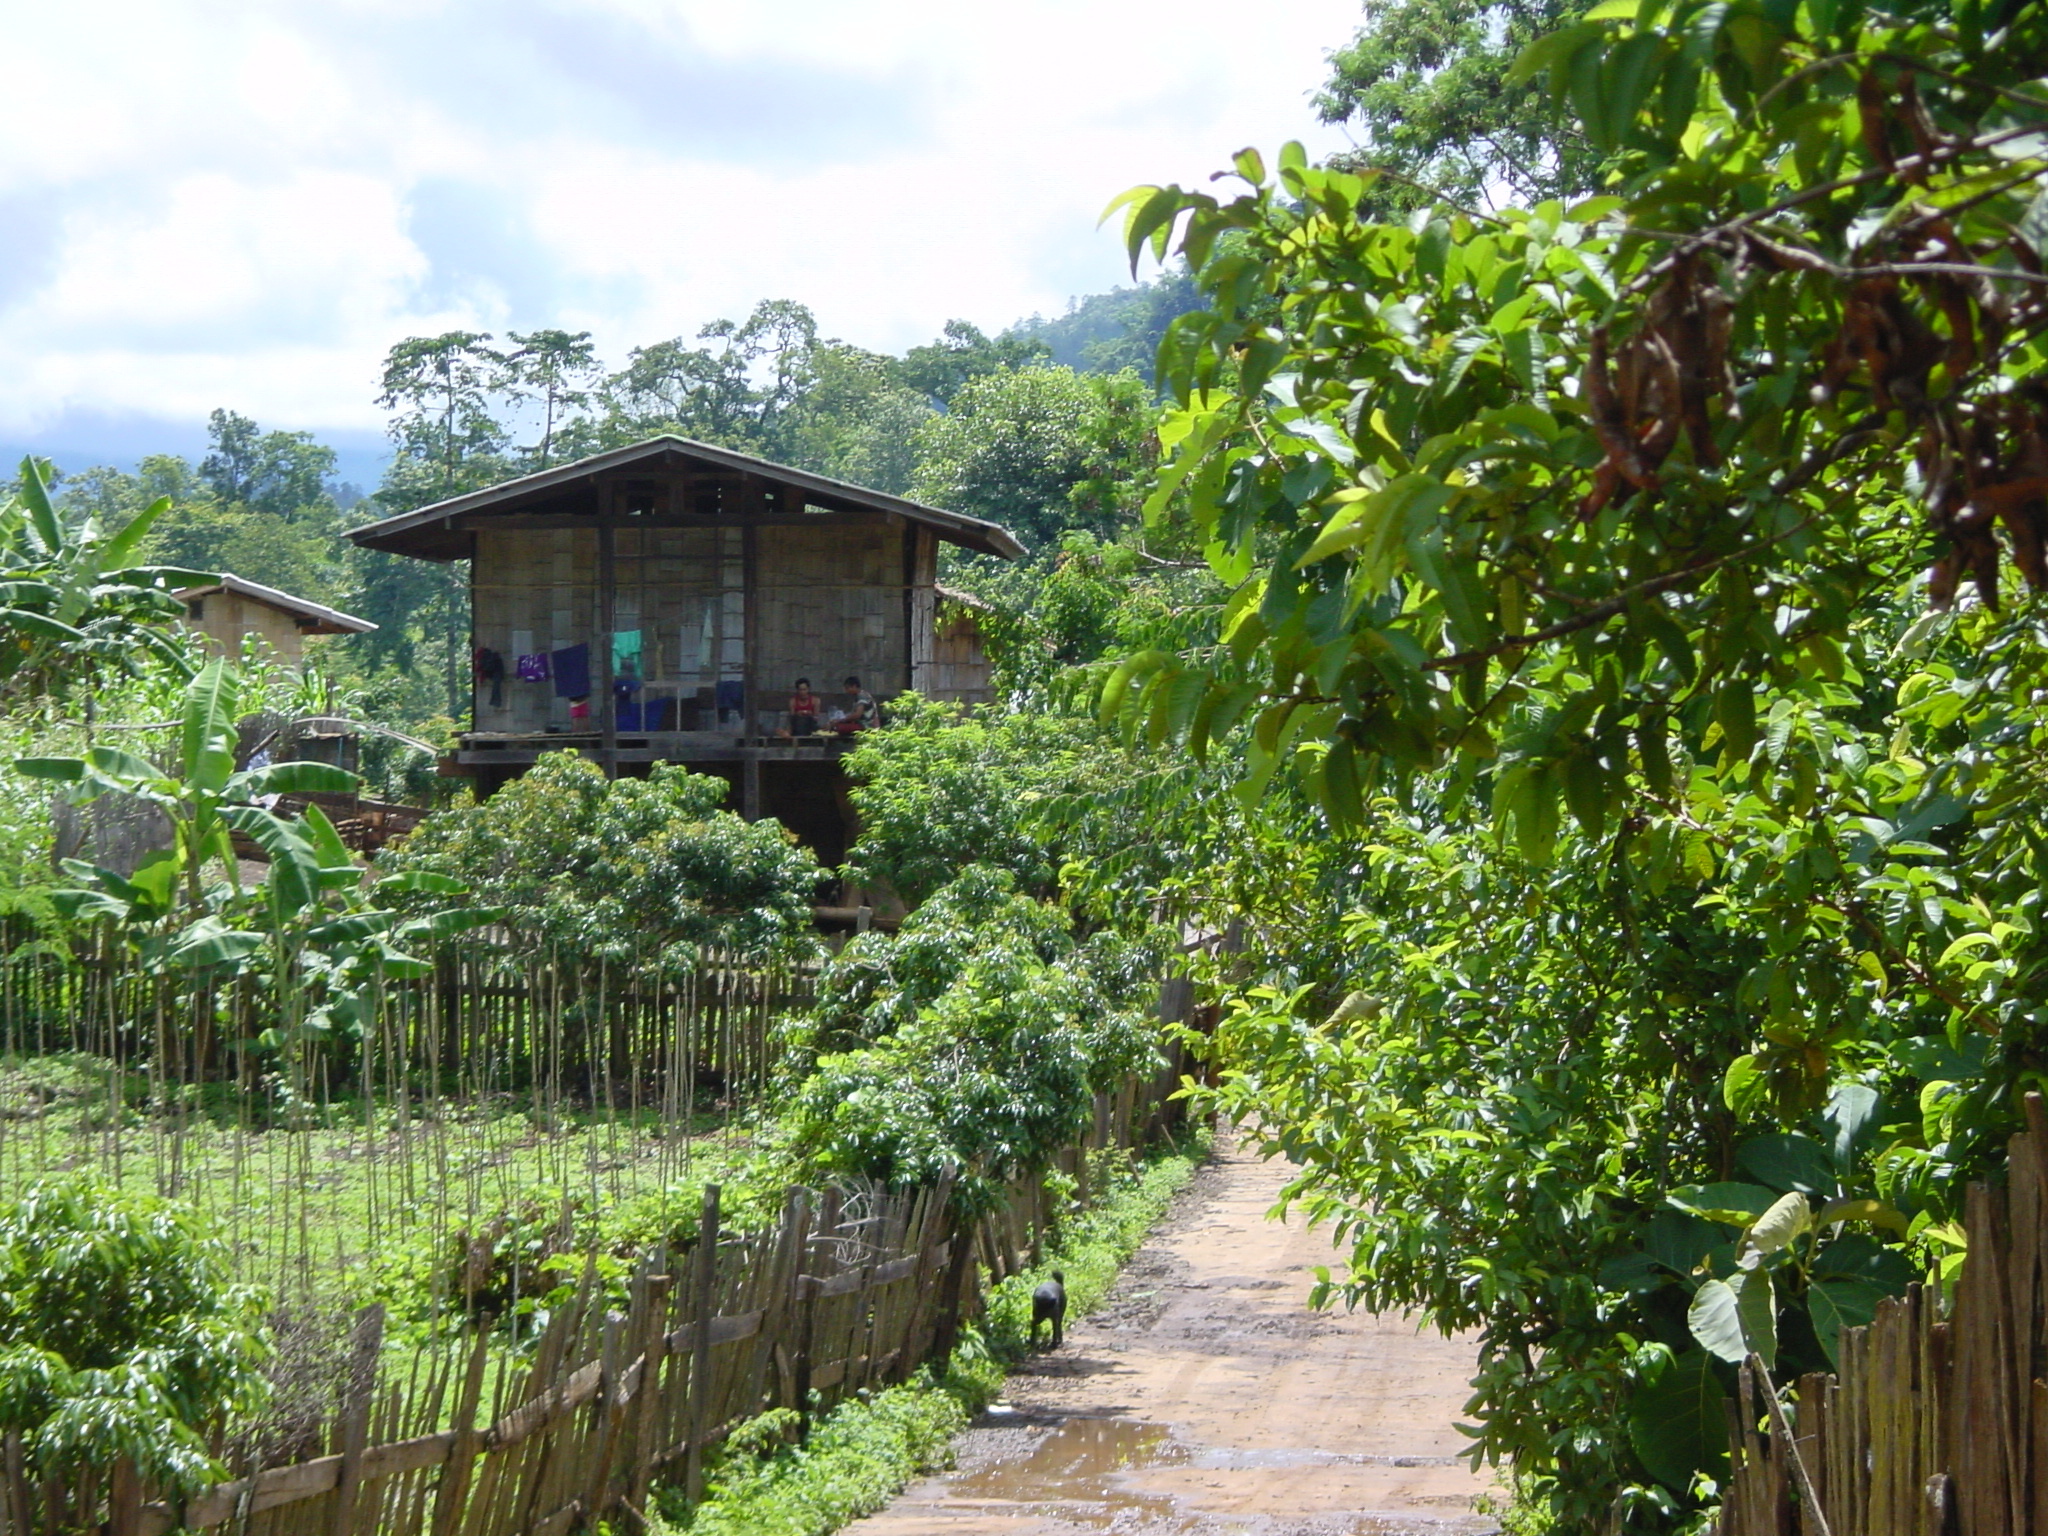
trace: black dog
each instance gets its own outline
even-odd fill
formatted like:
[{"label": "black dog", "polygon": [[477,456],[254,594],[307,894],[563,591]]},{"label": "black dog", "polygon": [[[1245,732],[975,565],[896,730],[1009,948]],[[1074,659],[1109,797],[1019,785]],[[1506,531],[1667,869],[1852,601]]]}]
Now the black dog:
[{"label": "black dog", "polygon": [[1050,1281],[1037,1286],[1033,1293],[1032,1306],[1031,1345],[1036,1346],[1040,1324],[1049,1320],[1052,1328],[1052,1348],[1059,1348],[1063,1341],[1063,1324],[1066,1302],[1063,1271],[1054,1270]]}]

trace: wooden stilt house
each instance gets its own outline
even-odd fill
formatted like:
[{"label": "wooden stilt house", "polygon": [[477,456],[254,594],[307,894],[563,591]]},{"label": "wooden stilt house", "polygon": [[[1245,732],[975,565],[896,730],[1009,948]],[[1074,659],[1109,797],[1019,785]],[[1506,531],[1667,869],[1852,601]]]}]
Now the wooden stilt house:
[{"label": "wooden stilt house", "polygon": [[474,776],[485,795],[550,750],[577,749],[619,774],[665,760],[727,775],[747,815],[776,815],[835,863],[851,834],[837,759],[850,740],[834,733],[791,737],[787,703],[795,680],[807,677],[829,713],[850,674],[881,702],[905,690],[976,703],[988,697],[988,671],[973,624],[974,607],[937,587],[940,541],[1010,559],[1023,549],[1003,527],[695,441],[664,435],[352,530],[357,544],[422,559],[469,562],[477,680],[472,721],[448,770]]}]

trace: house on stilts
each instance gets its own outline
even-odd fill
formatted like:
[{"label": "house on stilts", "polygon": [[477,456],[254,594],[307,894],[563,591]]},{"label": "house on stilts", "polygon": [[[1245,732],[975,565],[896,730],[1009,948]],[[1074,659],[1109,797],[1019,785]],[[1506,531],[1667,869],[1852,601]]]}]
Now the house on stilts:
[{"label": "house on stilts", "polygon": [[616,774],[643,774],[657,761],[727,776],[740,810],[782,820],[830,866],[842,861],[855,830],[838,759],[855,739],[831,731],[792,737],[787,705],[795,680],[808,677],[828,713],[851,675],[882,703],[906,689],[937,698],[981,703],[990,694],[971,601],[937,584],[939,542],[1011,559],[1023,549],[1003,527],[704,443],[663,435],[351,530],[357,544],[418,559],[468,562],[476,678],[471,723],[443,770],[473,777],[480,797],[520,774],[545,751],[577,750]]}]

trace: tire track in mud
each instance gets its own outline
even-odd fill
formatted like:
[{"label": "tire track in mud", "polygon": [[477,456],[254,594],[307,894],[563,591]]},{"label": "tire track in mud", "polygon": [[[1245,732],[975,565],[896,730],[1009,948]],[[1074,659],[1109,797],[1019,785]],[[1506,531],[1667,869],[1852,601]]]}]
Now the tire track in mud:
[{"label": "tire track in mud", "polygon": [[1474,1503],[1494,1487],[1455,1455],[1467,1442],[1454,1428],[1475,1362],[1471,1343],[1422,1333],[1401,1317],[1313,1313],[1305,1305],[1314,1266],[1336,1262],[1325,1233],[1265,1219],[1288,1171],[1223,1143],[1124,1272],[1104,1307],[1069,1326],[1063,1349],[1034,1356],[1007,1384],[1007,1395],[958,1439],[956,1469],[913,1484],[884,1511],[848,1527],[849,1536],[1315,1536],[1479,1536],[1499,1529]]}]

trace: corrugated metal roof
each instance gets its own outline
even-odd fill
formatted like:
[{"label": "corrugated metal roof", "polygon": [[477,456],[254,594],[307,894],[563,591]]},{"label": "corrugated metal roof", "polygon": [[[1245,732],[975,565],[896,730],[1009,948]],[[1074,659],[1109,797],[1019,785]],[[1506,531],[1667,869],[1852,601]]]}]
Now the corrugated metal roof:
[{"label": "corrugated metal roof", "polygon": [[486,513],[553,489],[565,489],[605,471],[626,468],[644,459],[673,454],[796,488],[825,502],[886,512],[931,527],[950,542],[1012,560],[1024,554],[1024,548],[1009,531],[996,524],[727,449],[672,435],[665,435],[507,481],[354,529],[347,535],[358,544],[412,553],[402,548],[406,535],[423,533],[465,514]]}]

